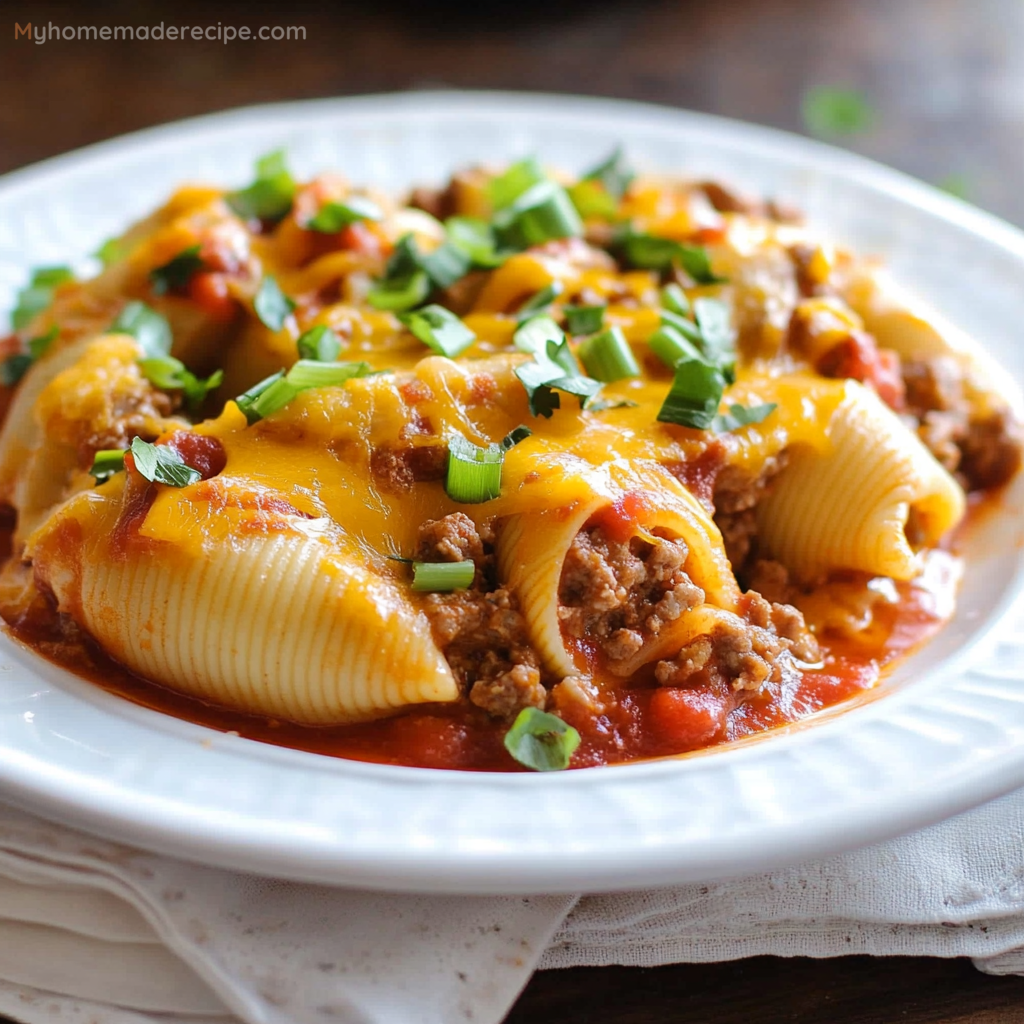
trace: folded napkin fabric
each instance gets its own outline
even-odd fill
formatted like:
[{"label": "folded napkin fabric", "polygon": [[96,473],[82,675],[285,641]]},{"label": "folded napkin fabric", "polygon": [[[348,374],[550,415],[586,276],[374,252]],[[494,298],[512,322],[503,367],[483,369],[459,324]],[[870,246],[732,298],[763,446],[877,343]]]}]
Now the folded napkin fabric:
[{"label": "folded napkin fabric", "polygon": [[39,820],[18,810],[0,807],[0,1014],[33,1024],[225,1024],[233,1018],[256,1024],[445,1024],[462,1020],[499,1024],[535,969],[590,965],[720,961],[753,955],[828,956],[849,954],[967,956],[992,973],[1024,973],[1024,790],[929,829],[878,846],[777,872],[724,882],[598,896],[446,897],[370,893],[269,880],[164,858]]}]

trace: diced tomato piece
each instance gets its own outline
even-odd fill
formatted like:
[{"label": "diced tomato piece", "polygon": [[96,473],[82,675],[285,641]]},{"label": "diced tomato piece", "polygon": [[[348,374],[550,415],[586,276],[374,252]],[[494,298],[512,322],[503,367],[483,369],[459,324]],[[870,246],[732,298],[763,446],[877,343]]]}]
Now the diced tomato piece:
[{"label": "diced tomato piece", "polygon": [[337,234],[339,248],[367,255],[379,255],[381,251],[381,244],[379,238],[369,226],[362,222],[358,221],[348,225]]},{"label": "diced tomato piece", "polygon": [[193,275],[189,283],[188,290],[189,297],[214,319],[226,321],[232,319],[236,314],[238,307],[234,299],[229,293],[224,275],[216,272],[200,272]]},{"label": "diced tomato piece", "polygon": [[602,528],[609,540],[621,543],[627,541],[634,534],[638,521],[650,508],[650,502],[646,493],[641,491],[630,491],[600,513],[596,524]]},{"label": "diced tomato piece", "polygon": [[725,698],[707,687],[677,688],[664,687],[655,691],[651,699],[648,714],[648,724],[673,751],[680,752],[701,748],[724,737],[727,713]]},{"label": "diced tomato piece", "polygon": [[817,371],[827,377],[855,379],[873,388],[887,405],[896,410],[903,409],[905,394],[898,353],[891,350],[880,350],[870,335],[854,332],[823,354],[817,362]]}]

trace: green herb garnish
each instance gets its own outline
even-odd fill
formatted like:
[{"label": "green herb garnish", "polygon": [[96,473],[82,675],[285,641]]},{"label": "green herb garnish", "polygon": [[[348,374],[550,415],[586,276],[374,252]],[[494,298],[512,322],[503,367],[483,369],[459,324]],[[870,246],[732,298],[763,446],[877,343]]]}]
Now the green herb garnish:
[{"label": "green herb garnish", "polygon": [[583,335],[592,334],[601,330],[607,306],[603,305],[580,306],[576,305],[566,305],[561,309],[566,318],[568,333],[572,335]]},{"label": "green herb garnish", "polygon": [[400,314],[399,318],[416,337],[437,353],[454,358],[471,346],[476,339],[475,333],[458,317],[440,305],[429,305],[415,311]]},{"label": "green herb garnish", "polygon": [[136,469],[147,480],[179,488],[198,482],[201,478],[201,472],[187,465],[179,453],[173,448],[167,445],[157,445],[147,442],[136,436],[133,440],[130,448]]},{"label": "green herb garnish", "polygon": [[32,274],[28,285],[17,293],[15,308],[11,315],[11,323],[14,330],[20,330],[27,326],[35,317],[51,305],[57,286],[65,282],[74,280],[74,274],[68,266],[50,266],[37,268]]},{"label": "green herb garnish", "polygon": [[327,234],[335,234],[355,222],[369,220],[376,221],[382,219],[383,212],[378,205],[368,198],[357,195],[352,195],[341,201],[326,202],[315,215],[303,225],[306,229]]},{"label": "green herb garnish", "polygon": [[186,287],[194,274],[203,269],[206,264],[200,255],[200,244],[185,249],[166,263],[150,271],[148,276],[155,294],[162,295],[168,292]]},{"label": "green herb garnish", "polygon": [[173,339],[171,328],[166,318],[141,301],[131,301],[123,309],[108,329],[110,333],[124,333],[134,337],[147,358],[158,358],[170,354]]},{"label": "green herb garnish", "polygon": [[181,361],[169,355],[139,359],[138,364],[144,376],[155,386],[163,390],[181,390],[187,407],[193,413],[198,411],[209,392],[219,387],[223,380],[223,371],[218,369],[207,378],[202,379],[193,374]]},{"label": "green herb garnish", "polygon": [[717,415],[726,384],[725,377],[719,368],[699,359],[685,359],[676,364],[673,384],[657,416],[658,421],[704,430],[711,428]]},{"label": "green herb garnish", "polygon": [[674,265],[678,265],[698,284],[722,283],[725,279],[714,274],[707,251],[703,246],[692,246],[674,240],[645,233],[628,232],[621,238],[621,247],[624,260],[629,266],[666,272]]},{"label": "green herb garnish", "polygon": [[735,430],[745,426],[762,422],[777,408],[776,403],[768,403],[755,406],[747,407],[740,404],[733,404],[728,406],[728,412],[717,415],[714,419],[712,427],[716,433],[723,433]]},{"label": "green herb garnish", "polygon": [[227,203],[238,216],[246,220],[277,221],[286,216],[291,209],[297,187],[296,183],[287,167],[284,150],[276,150],[259,158],[255,164],[256,178],[247,188],[229,194],[226,198]]},{"label": "green herb garnish", "polygon": [[505,748],[516,761],[528,768],[538,771],[562,770],[568,767],[573,754],[581,742],[580,733],[562,719],[533,707],[527,707],[520,712],[504,738]]},{"label": "green herb garnish", "polygon": [[101,484],[117,473],[125,470],[124,462],[125,450],[100,450],[95,453],[93,463],[89,472],[94,477],[97,484]]},{"label": "green herb garnish", "polygon": [[341,351],[342,345],[340,338],[335,332],[325,325],[318,325],[302,333],[297,341],[297,349],[301,359],[312,360],[324,362],[333,362]]},{"label": "green herb garnish", "polygon": [[277,282],[271,275],[265,275],[262,280],[254,301],[254,310],[263,324],[273,331],[281,331],[288,317],[295,308],[295,302],[284,294]]}]

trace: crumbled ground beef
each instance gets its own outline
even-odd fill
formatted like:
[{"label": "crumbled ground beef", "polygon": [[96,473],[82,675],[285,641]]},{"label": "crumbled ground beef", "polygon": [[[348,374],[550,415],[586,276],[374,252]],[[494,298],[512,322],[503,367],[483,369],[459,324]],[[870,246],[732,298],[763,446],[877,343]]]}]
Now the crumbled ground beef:
[{"label": "crumbled ground beef", "polygon": [[382,490],[392,493],[406,493],[418,482],[444,479],[448,447],[438,444],[421,445],[383,445],[373,449],[370,458],[370,469],[375,483]]},{"label": "crumbled ground beef", "polygon": [[761,595],[751,592],[742,599],[740,620],[718,624],[711,633],[697,638],[683,648],[675,658],[658,662],[654,675],[660,685],[678,686],[698,681],[725,682],[734,690],[756,690],[769,681],[779,681],[794,659],[805,662],[816,662],[820,656],[819,645],[807,628],[800,612],[790,605],[769,603]]},{"label": "crumbled ground beef", "polygon": [[908,413],[916,420],[918,435],[945,468],[956,473],[969,490],[993,488],[1006,482],[1020,469],[1022,448],[1021,426],[1004,407],[981,411],[974,409],[965,391],[963,369],[952,357],[937,357],[929,360],[907,361],[902,368]]},{"label": "crumbled ground beef", "polygon": [[527,706],[545,707],[548,692],[542,682],[539,658],[528,642],[525,622],[514,595],[503,588],[493,589],[490,584],[494,535],[490,523],[478,530],[472,520],[463,513],[454,513],[439,520],[428,521],[420,527],[416,558],[426,561],[458,561],[472,559],[477,565],[476,579],[469,590],[428,595],[425,608],[437,642],[469,701],[498,717],[510,716]]},{"label": "crumbled ground beef", "polygon": [[768,602],[784,604],[793,604],[798,591],[796,587],[791,584],[787,568],[781,562],[765,559],[755,559],[750,566],[744,580],[748,589],[762,595]]},{"label": "crumbled ground beef", "polygon": [[714,518],[723,536],[727,555],[735,573],[740,574],[754,549],[756,536],[755,506],[764,494],[775,476],[784,468],[788,461],[788,454],[784,450],[776,456],[768,458],[756,476],[739,466],[725,465],[717,475],[713,492]]},{"label": "crumbled ground beef", "polygon": [[636,537],[624,542],[610,540],[599,526],[578,533],[563,564],[559,590],[559,617],[564,631],[572,637],[586,637],[596,640],[612,665],[630,657],[640,649],[647,638],[657,635],[664,626],[704,600],[704,591],[692,582],[683,568],[689,550],[683,541],[657,538],[652,542]]}]

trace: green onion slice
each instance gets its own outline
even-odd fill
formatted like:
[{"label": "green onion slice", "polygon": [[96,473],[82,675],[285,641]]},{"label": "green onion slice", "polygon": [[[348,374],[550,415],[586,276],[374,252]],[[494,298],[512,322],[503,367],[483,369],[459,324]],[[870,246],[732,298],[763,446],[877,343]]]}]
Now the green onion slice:
[{"label": "green onion slice", "polygon": [[97,484],[103,483],[117,473],[124,471],[124,450],[100,450],[95,453],[93,463],[89,472],[95,479]]},{"label": "green onion slice", "polygon": [[168,355],[139,359],[138,364],[144,376],[157,387],[163,390],[182,390],[185,402],[190,411],[194,413],[198,411],[209,392],[219,387],[223,380],[223,370],[217,370],[206,379],[199,378],[186,368],[182,362],[174,357]]},{"label": "green onion slice", "polygon": [[156,358],[169,355],[172,344],[172,333],[170,325],[166,318],[141,301],[131,301],[122,310],[108,330],[112,333],[124,333],[134,337],[147,358]]},{"label": "green onion slice", "polygon": [[669,368],[673,368],[681,361],[691,359],[699,359],[703,358],[699,349],[686,337],[679,331],[672,326],[664,325],[652,334],[648,340],[648,345],[651,351]]},{"label": "green onion slice", "polygon": [[733,404],[728,406],[728,412],[717,415],[712,425],[715,433],[723,433],[735,430],[745,426],[762,422],[777,408],[776,403],[767,403],[755,406],[747,407],[740,404]]},{"label": "green onion slice", "polygon": [[444,491],[455,501],[472,504],[484,502],[497,497],[500,493],[501,473],[504,451],[501,445],[492,444],[483,449],[458,433],[454,433],[449,441],[448,456]]},{"label": "green onion slice", "polygon": [[565,305],[562,310],[566,318],[568,333],[572,335],[585,335],[594,333],[602,329],[604,317],[607,307],[606,305]]},{"label": "green onion slice", "polygon": [[522,322],[513,335],[513,343],[517,349],[536,355],[546,353],[548,341],[560,343],[564,340],[565,336],[563,331],[551,317],[544,315],[538,315]]},{"label": "green onion slice", "polygon": [[604,383],[608,383],[640,375],[640,369],[631,348],[620,327],[614,326],[585,340],[579,346],[578,355],[589,377]]},{"label": "green onion slice", "polygon": [[725,279],[714,274],[707,251],[703,246],[690,246],[675,240],[643,233],[628,232],[621,241],[624,260],[631,266],[665,272],[677,263],[696,283],[707,284],[722,283]]},{"label": "green onion slice", "polygon": [[337,363],[300,359],[287,372],[281,371],[264,379],[234,400],[251,424],[270,415],[287,405],[301,392],[309,389],[342,385],[351,379],[368,376],[374,373],[370,365],[364,362]]},{"label": "green onion slice", "polygon": [[726,304],[718,300],[703,297],[695,300],[693,304],[694,315],[703,341],[704,350],[707,356],[714,359],[730,358],[735,338],[730,319],[730,313]]},{"label": "green onion slice", "polygon": [[226,200],[231,209],[240,217],[247,220],[277,221],[284,217],[291,209],[297,187],[296,183],[287,167],[285,151],[276,150],[259,158],[256,162],[256,174],[254,182],[244,189],[228,194]]},{"label": "green onion slice", "polygon": [[520,425],[508,433],[500,443],[499,447],[506,452],[519,443],[532,435],[531,429],[524,425]]},{"label": "green onion slice", "polygon": [[547,309],[551,304],[564,290],[564,284],[559,280],[553,280],[521,305],[516,312],[518,319],[534,315]]},{"label": "green onion slice", "polygon": [[552,181],[543,181],[534,185],[517,197],[512,204],[498,211],[493,222],[499,238],[504,244],[523,249],[557,239],[583,236],[583,224],[580,217],[565,190]]},{"label": "green onion slice", "polygon": [[582,740],[578,731],[557,716],[542,711],[534,707],[527,707],[520,712],[504,738],[505,748],[516,761],[528,768],[538,771],[564,770],[568,767],[572,756]]},{"label": "green onion slice", "polygon": [[547,180],[546,174],[536,159],[532,157],[512,165],[503,173],[490,180],[488,187],[489,197],[496,210],[501,210],[509,206],[532,187]]},{"label": "green onion slice", "polygon": [[367,295],[368,303],[376,309],[396,312],[410,309],[423,303],[431,292],[431,282],[426,272],[419,271],[402,280],[389,282],[383,281],[377,282]]},{"label": "green onion slice", "polygon": [[657,416],[658,421],[704,430],[711,428],[716,418],[726,383],[723,373],[716,367],[700,359],[686,359],[676,364],[673,384]]},{"label": "green onion slice", "polygon": [[464,561],[437,563],[414,561],[412,590],[424,592],[446,592],[468,588],[472,584],[476,570],[475,563],[471,560]]},{"label": "green onion slice", "polygon": [[325,325],[318,325],[302,333],[297,341],[297,347],[300,358],[325,362],[333,362],[341,351],[342,345],[340,338],[335,332]]},{"label": "green onion slice", "polygon": [[37,268],[33,272],[28,285],[17,293],[15,307],[11,315],[11,323],[14,330],[20,330],[27,326],[35,317],[51,305],[56,287],[67,281],[74,280],[74,275],[70,268],[65,266],[49,266]]},{"label": "green onion slice", "polygon": [[692,312],[689,300],[681,286],[674,282],[664,286],[660,293],[661,307],[681,317],[690,317]]},{"label": "green onion slice", "polygon": [[162,295],[168,292],[186,287],[193,275],[204,268],[205,263],[200,254],[200,245],[196,244],[183,250],[168,262],[150,271],[148,276],[155,295]]},{"label": "green onion slice", "polygon": [[274,277],[266,275],[262,280],[258,291],[254,299],[254,310],[263,324],[273,331],[281,331],[288,317],[295,308],[295,303],[287,296],[283,292]]},{"label": "green onion slice", "polygon": [[464,216],[449,217],[444,223],[447,243],[462,252],[469,260],[471,265],[489,269],[500,266],[507,257],[508,253],[499,251],[497,236],[490,224],[482,219]]},{"label": "green onion slice", "polygon": [[357,195],[351,195],[342,201],[333,201],[325,203],[316,214],[303,225],[308,230],[328,234],[335,234],[355,222],[368,220],[377,221],[382,219],[383,212],[378,205],[368,198]]},{"label": "green onion slice", "polygon": [[92,255],[100,262],[104,269],[108,268],[125,257],[128,251],[128,247],[120,237],[113,237],[105,240]]},{"label": "green onion slice", "polygon": [[30,339],[27,344],[30,355],[33,361],[38,360],[43,357],[59,334],[59,326],[53,325],[45,334],[36,336]]},{"label": "green onion slice", "polygon": [[131,444],[131,450],[136,468],[145,479],[175,487],[183,487],[198,482],[201,478],[201,472],[186,464],[180,454],[173,448],[167,445],[157,445],[146,442],[136,435]]},{"label": "green onion slice", "polygon": [[433,350],[450,358],[456,357],[472,345],[476,339],[475,333],[458,317],[442,306],[436,305],[429,305],[412,312],[399,314],[399,318],[415,336]]},{"label": "green onion slice", "polygon": [[469,270],[471,263],[470,257],[454,243],[447,241],[427,255],[420,257],[420,265],[437,288],[446,289],[463,277]]}]

